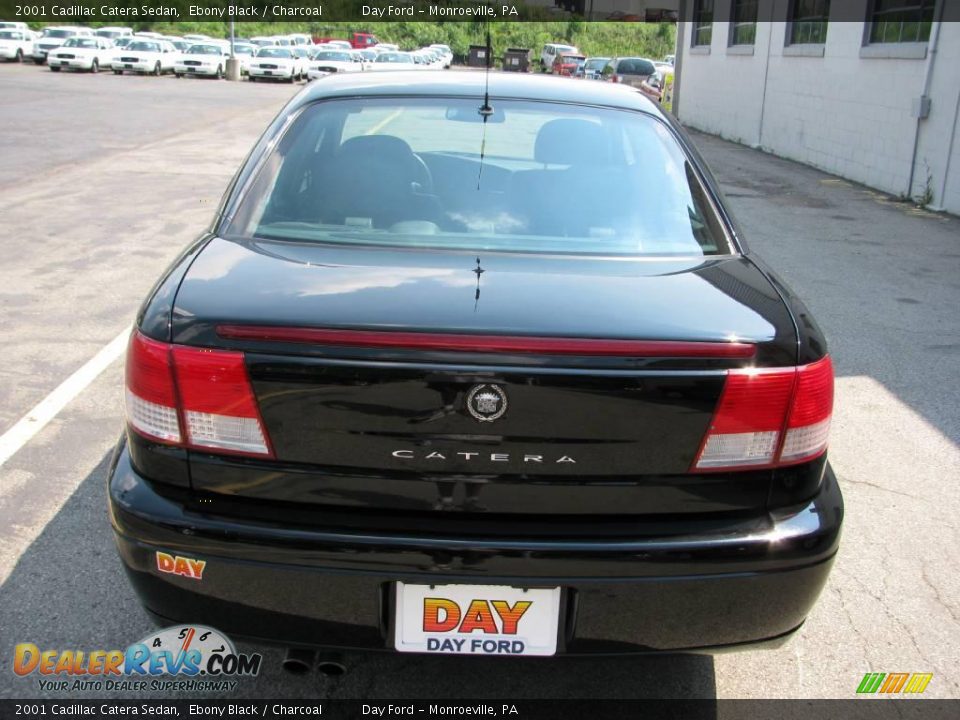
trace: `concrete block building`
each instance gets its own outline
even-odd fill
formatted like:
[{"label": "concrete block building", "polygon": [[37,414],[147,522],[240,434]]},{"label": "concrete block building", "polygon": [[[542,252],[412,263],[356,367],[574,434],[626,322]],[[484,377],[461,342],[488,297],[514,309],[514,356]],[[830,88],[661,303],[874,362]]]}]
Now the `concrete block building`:
[{"label": "concrete block building", "polygon": [[685,0],[678,32],[678,99],[675,111],[684,124],[825,170],[897,196],[920,199],[930,207],[960,214],[960,143],[958,121],[960,110],[960,0]]}]

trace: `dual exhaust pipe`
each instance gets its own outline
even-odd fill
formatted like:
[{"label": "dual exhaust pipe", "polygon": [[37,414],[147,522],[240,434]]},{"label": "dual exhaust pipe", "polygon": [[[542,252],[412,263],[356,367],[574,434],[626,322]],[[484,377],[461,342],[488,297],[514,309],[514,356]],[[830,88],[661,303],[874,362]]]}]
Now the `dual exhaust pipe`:
[{"label": "dual exhaust pipe", "polygon": [[346,667],[340,654],[336,653],[321,653],[311,650],[296,648],[289,648],[282,663],[282,668],[287,672],[293,675],[304,676],[314,670],[327,677],[333,678],[343,676],[346,672]]}]

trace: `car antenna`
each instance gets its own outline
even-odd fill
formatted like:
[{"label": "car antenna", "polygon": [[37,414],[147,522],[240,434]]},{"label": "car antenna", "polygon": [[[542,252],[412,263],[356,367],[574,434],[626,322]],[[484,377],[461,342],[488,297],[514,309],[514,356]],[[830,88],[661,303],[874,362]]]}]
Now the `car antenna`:
[{"label": "car antenna", "polygon": [[485,143],[486,137],[487,121],[494,111],[489,99],[489,81],[492,62],[492,51],[491,34],[489,20],[485,20],[486,30],[486,58],[485,83],[483,104],[478,108],[478,112],[483,119],[483,124],[480,153],[480,161],[478,175],[477,190],[480,190],[485,152]]}]

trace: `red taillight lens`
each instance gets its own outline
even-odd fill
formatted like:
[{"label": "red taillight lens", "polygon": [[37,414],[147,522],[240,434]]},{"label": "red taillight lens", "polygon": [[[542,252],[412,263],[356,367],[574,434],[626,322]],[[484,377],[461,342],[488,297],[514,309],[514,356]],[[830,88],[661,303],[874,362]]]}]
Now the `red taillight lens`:
[{"label": "red taillight lens", "polygon": [[[126,380],[127,414],[129,423],[134,430],[150,438],[178,445],[262,456],[272,456],[267,435],[264,428],[246,369],[243,353],[171,345],[152,340],[135,331],[132,337],[127,361]],[[178,416],[182,416],[183,429]]]},{"label": "red taillight lens", "polygon": [[826,450],[833,405],[834,377],[832,362],[827,355],[821,360],[798,369],[796,391],[779,460],[781,464],[802,462],[816,457]]},{"label": "red taillight lens", "polygon": [[246,370],[243,353],[237,352],[174,346],[173,355],[180,395],[182,400],[188,440],[192,446],[227,450],[258,455],[271,455],[250,381]]},{"label": "red taillight lens", "polygon": [[178,417],[176,396],[171,369],[169,348],[167,344],[152,340],[135,331],[131,334],[126,362],[126,385],[125,400],[128,422],[138,432],[153,439],[178,444],[181,439]]},{"label": "red taillight lens", "polygon": [[743,468],[765,468],[802,462],[815,458],[826,450],[833,399],[833,369],[829,356],[819,361],[797,368],[729,371],[725,387],[692,470],[727,470]]},{"label": "red taillight lens", "polygon": [[616,83],[621,83],[621,77],[615,74],[611,76],[611,82]]}]

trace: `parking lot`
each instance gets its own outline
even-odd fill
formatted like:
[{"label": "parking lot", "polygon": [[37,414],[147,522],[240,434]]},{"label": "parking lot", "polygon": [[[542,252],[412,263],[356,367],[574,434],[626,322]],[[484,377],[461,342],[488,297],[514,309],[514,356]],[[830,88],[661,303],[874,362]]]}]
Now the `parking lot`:
[{"label": "parking lot", "polygon": [[[960,364],[960,220],[915,209],[847,181],[698,133],[696,142],[717,175],[755,250],[772,264],[805,300],[828,335],[838,377],[830,456],[845,495],[847,516],[838,563],[806,626],[782,649],[707,656],[504,661],[377,654],[351,655],[343,679],[286,676],[280,669],[281,650],[262,647],[266,666],[257,679],[243,682],[232,697],[612,697],[852,697],[865,672],[933,672],[926,696],[960,697],[956,650],[960,643],[960,446],[960,407],[956,387]],[[0,435],[7,432],[55,390],[70,400],[39,433],[17,447],[0,470],[0,639],[0,697],[41,697],[35,678],[21,679],[10,670],[14,643],[31,641],[44,648],[117,648],[139,639],[152,628],[120,570],[106,514],[104,471],[121,428],[122,361],[115,340],[132,324],[138,304],[168,262],[206,225],[229,179],[260,132],[296,88],[277,84],[58,73],[30,65],[0,65],[0,251],[5,261],[0,266]],[[92,379],[69,377],[95,356],[107,367]]]}]

